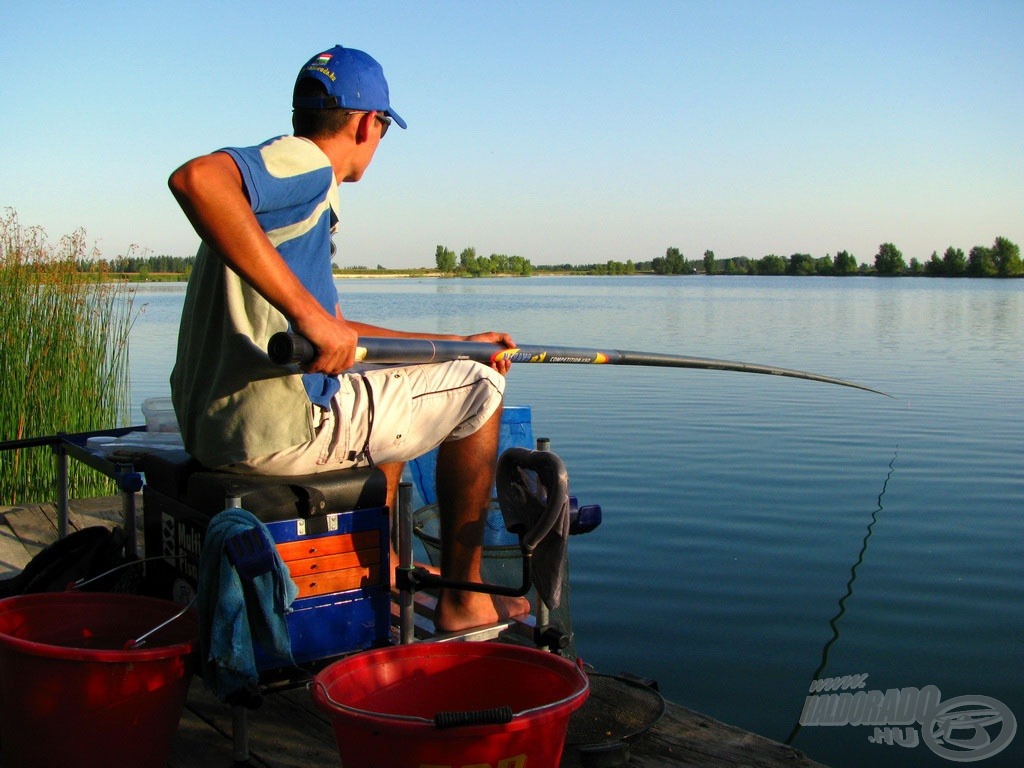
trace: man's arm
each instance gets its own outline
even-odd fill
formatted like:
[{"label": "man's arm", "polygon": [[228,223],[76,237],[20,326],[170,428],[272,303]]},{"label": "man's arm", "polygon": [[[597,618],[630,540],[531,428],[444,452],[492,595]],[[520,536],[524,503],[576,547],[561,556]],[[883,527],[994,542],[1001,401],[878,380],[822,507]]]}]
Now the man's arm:
[{"label": "man's arm", "polygon": [[251,209],[238,168],[229,154],[218,152],[191,160],[172,173],[168,183],[173,194],[199,236],[221,256],[231,268],[288,318],[295,330],[311,340],[320,354],[307,370],[318,372],[337,373],[353,365],[358,331],[339,315],[335,317],[321,307],[286,264],[263,231]]},{"label": "man's arm", "polygon": [[[230,267],[287,317],[293,328],[312,342],[319,352],[318,357],[305,369],[312,372],[338,373],[354,365],[358,336],[393,336],[483,341],[514,346],[508,334],[491,332],[469,336],[440,335],[398,331],[346,320],[338,307],[334,316],[325,311],[286,264],[263,231],[253,213],[237,165],[227,153],[218,152],[191,160],[172,173],[168,183],[173,194],[199,236],[223,258]],[[506,373],[510,364],[503,361],[493,366],[502,373]]]}]

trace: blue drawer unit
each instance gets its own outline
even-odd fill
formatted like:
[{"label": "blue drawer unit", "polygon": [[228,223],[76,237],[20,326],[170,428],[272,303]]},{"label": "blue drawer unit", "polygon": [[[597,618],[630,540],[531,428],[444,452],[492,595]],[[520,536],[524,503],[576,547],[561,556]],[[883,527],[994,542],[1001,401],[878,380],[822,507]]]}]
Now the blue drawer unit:
[{"label": "blue drawer unit", "polygon": [[[328,532],[312,534],[306,533],[309,520],[297,519],[266,524],[275,544],[300,592],[286,620],[295,661],[300,664],[388,642],[390,624],[388,518],[386,508],[374,508],[325,515]],[[262,670],[266,665],[257,649],[257,664]]]},{"label": "blue drawer unit", "polygon": [[[386,504],[386,481],[378,469],[349,470],[295,478],[277,478],[236,475],[206,470],[182,453],[148,456],[145,468],[146,483],[143,492],[146,558],[162,558],[147,565],[147,578],[155,592],[183,601],[196,588],[201,547],[210,518],[229,505],[245,508],[265,524],[299,591],[286,620],[294,658],[297,664],[316,662],[390,642],[390,576],[389,513]],[[276,665],[255,647],[257,666],[261,672],[272,672]]]}]

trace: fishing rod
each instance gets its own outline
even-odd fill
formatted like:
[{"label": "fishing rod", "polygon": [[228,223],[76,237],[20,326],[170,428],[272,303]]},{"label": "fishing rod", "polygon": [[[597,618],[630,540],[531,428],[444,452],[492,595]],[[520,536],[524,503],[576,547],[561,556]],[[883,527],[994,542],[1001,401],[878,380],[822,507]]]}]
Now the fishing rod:
[{"label": "fishing rod", "polygon": [[69,442],[84,444],[89,437],[100,436],[120,437],[134,431],[144,430],[144,426],[132,426],[113,429],[72,433],[57,432],[56,434],[43,436],[0,441],[0,451],[15,450],[47,446],[53,446]]},{"label": "fishing rod", "polygon": [[[391,364],[415,364],[459,360],[472,360],[485,363],[508,361],[513,363],[577,364],[615,365],[704,369],[763,374],[802,379],[853,388],[890,397],[887,393],[856,383],[832,377],[791,369],[747,363],[660,353],[545,345],[521,345],[511,348],[486,342],[456,341],[393,337],[360,337],[356,351],[356,362]],[[268,344],[268,354],[273,362],[281,365],[310,363],[316,358],[316,349],[304,336],[280,331],[272,336]]]}]

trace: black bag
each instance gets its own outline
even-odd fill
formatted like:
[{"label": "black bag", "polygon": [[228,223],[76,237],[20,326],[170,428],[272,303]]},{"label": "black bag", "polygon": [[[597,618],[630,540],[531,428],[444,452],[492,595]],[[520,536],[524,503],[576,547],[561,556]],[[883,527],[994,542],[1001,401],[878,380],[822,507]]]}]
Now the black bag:
[{"label": "black bag", "polygon": [[[0,581],[0,598],[21,594],[64,591],[77,581],[94,578],[127,562],[124,552],[126,537],[124,531],[119,527],[91,526],[72,533],[48,546],[33,557],[19,575]],[[123,571],[117,571],[81,587],[87,591],[126,591]]]}]

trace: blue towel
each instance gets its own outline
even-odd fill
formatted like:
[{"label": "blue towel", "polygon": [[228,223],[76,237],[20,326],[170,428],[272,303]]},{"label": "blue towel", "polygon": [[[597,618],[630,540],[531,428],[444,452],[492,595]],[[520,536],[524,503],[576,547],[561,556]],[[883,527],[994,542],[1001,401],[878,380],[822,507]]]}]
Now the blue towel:
[{"label": "blue towel", "polygon": [[267,656],[284,664],[294,664],[285,617],[299,592],[277,550],[273,550],[274,568],[252,580],[252,589],[245,590],[238,574],[227,558],[224,545],[229,538],[248,529],[259,528],[272,541],[269,531],[256,517],[241,508],[223,510],[212,518],[206,533],[200,557],[197,604],[200,622],[200,643],[202,675],[207,686],[223,701],[240,691],[254,691],[259,679],[252,645],[255,639]]}]

